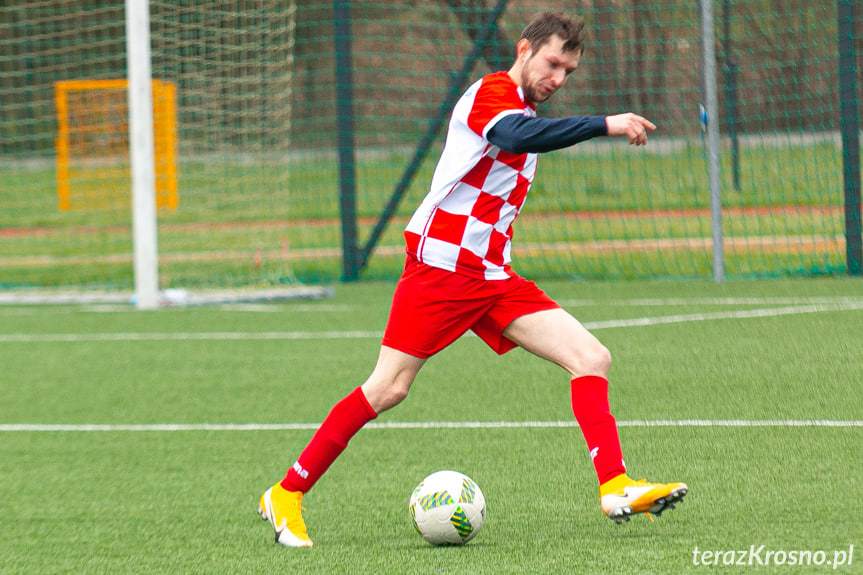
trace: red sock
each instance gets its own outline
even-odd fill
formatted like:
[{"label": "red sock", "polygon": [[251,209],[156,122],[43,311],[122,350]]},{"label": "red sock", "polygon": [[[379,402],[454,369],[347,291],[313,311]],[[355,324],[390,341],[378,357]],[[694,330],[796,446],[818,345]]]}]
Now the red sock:
[{"label": "red sock", "polygon": [[359,386],[334,406],[298,459],[288,471],[281,483],[282,487],[289,491],[307,492],[325,472],[346,447],[350,439],[368,422],[377,416],[361,389]]},{"label": "red sock", "polygon": [[597,376],[584,376],[573,379],[571,383],[571,395],[573,412],[585,438],[600,485],[626,471],[623,460],[616,422],[610,411],[608,396],[608,382],[605,378]]}]

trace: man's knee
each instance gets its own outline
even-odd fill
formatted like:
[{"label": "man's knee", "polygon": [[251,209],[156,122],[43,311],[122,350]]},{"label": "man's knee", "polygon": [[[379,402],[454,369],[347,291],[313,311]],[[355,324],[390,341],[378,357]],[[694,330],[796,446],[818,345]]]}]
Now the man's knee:
[{"label": "man's knee", "polygon": [[591,353],[591,365],[594,371],[596,371],[595,375],[600,375],[607,376],[610,370],[612,360],[610,351],[605,346],[599,343]]},{"label": "man's knee", "polygon": [[362,390],[373,409],[378,413],[394,407],[403,401],[406,397],[415,377],[424,363],[425,359],[413,356],[388,347],[382,346],[375,369],[363,385]]},{"label": "man's knee", "polygon": [[400,404],[407,396],[410,388],[409,384],[404,383],[397,380],[382,390],[383,401],[388,405],[388,408]]},{"label": "man's knee", "polygon": [[595,375],[607,378],[610,371],[611,363],[611,352],[597,340],[589,346],[578,351],[579,358],[574,368],[570,370],[572,376],[577,377],[589,375]]},{"label": "man's knee", "polygon": [[382,412],[396,406],[400,403],[407,397],[413,378],[402,374],[393,378],[380,379],[374,373],[362,386],[363,391],[372,408],[378,413]]}]

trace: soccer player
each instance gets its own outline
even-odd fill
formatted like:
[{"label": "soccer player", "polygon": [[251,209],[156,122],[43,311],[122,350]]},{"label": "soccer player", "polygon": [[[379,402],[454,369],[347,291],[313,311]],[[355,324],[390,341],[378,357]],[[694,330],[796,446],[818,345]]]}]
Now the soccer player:
[{"label": "soccer player", "polygon": [[661,514],[683,498],[688,489],[684,483],[659,484],[632,480],[627,476],[615,421],[608,402],[609,352],[584,326],[532,283],[516,274],[510,266],[512,227],[534,179],[538,153],[564,148],[597,136],[622,136],[634,145],[644,145],[655,124],[636,114],[552,119],[536,118],[536,106],[551,97],[576,70],[584,50],[583,21],[551,11],[534,19],[524,30],[516,46],[516,60],[510,69],[485,76],[468,88],[454,108],[442,156],[434,173],[429,192],[405,229],[407,260],[395,292],[377,363],[368,379],[334,406],[282,481],[269,488],[261,497],[259,513],[273,525],[277,542],[287,546],[312,546],[301,513],[302,498],[342,452],[352,437],[371,419],[402,402],[425,361],[471,329],[499,355],[518,346],[565,369],[570,376],[572,408],[585,439],[599,481],[602,512],[618,523],[637,513]]}]

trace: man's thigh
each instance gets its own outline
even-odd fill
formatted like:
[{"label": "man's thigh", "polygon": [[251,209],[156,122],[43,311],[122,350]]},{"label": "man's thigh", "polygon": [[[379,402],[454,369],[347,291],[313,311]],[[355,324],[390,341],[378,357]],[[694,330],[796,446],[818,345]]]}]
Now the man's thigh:
[{"label": "man's thigh", "polygon": [[567,370],[574,377],[587,374],[607,376],[608,365],[596,365],[609,363],[610,359],[607,349],[573,316],[561,308],[556,308],[524,315],[512,321],[503,332],[504,336],[526,350],[544,359],[551,361]]},{"label": "man's thigh", "polygon": [[493,304],[471,329],[488,345],[499,354],[503,354],[519,345],[507,337],[505,331],[510,324],[521,317],[548,310],[559,309],[559,305],[534,283],[519,276],[515,276],[504,282],[504,287],[496,296]]}]

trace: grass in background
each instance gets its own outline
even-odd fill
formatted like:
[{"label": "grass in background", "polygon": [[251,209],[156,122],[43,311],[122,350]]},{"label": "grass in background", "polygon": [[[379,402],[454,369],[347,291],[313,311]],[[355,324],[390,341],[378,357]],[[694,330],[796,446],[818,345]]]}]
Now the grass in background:
[{"label": "grass in background", "polygon": [[[711,249],[686,246],[686,240],[710,238],[709,200],[706,161],[699,146],[659,140],[654,151],[615,146],[583,147],[542,157],[539,177],[516,230],[515,256],[530,253],[532,261],[516,262],[525,273],[547,277],[624,278],[652,276],[710,277],[710,266],[703,263]],[[179,209],[159,211],[159,242],[163,287],[189,288],[276,285],[294,281],[332,281],[341,276],[341,229],[336,158],[320,154],[272,159],[217,157],[181,162],[179,169]],[[725,236],[748,243],[736,257],[736,246],[729,246],[729,273],[744,276],[842,272],[844,249],[836,239],[842,232],[840,152],[832,142],[785,147],[765,140],[759,148],[750,143],[740,151],[742,190],[734,190],[730,180],[724,183]],[[53,169],[31,165],[25,168],[0,170],[0,229],[0,287],[94,286],[129,290],[132,285],[131,217],[128,201],[113,202],[111,210],[82,207],[65,212],[58,211]],[[362,151],[357,158],[357,202],[359,241],[364,244],[410,159],[404,152]],[[401,268],[402,228],[427,189],[438,153],[429,154],[378,246],[366,278],[396,278]],[[680,248],[659,250],[642,241],[683,240]]]},{"label": "grass in background", "polygon": [[[692,564],[694,549],[748,550],[751,545],[787,550],[838,550],[863,547],[863,533],[843,494],[855,493],[863,428],[765,427],[620,427],[628,467],[637,477],[687,481],[692,491],[682,506],[651,524],[644,516],[620,527],[605,519],[598,507],[595,479],[579,429],[364,429],[305,501],[307,523],[317,546],[307,551],[274,546],[269,529],[253,512],[261,491],[280,478],[313,431],[69,432],[0,432],[0,545],[5,551],[0,573],[260,573],[269,571],[315,573],[676,573],[706,570]],[[379,344],[377,338],[320,340],[225,340],[11,341],[8,335],[302,331],[381,331],[385,325],[392,283],[338,286],[335,299],[318,302],[165,310],[146,314],[108,307],[0,307],[0,349],[4,353],[0,423],[130,424],[316,422],[371,371]],[[618,420],[740,419],[745,420],[860,420],[863,401],[854,391],[863,377],[860,346],[863,294],[858,280],[732,282],[728,283],[542,283],[548,292],[585,323],[822,304],[822,311],[746,319],[720,319],[594,331],[613,353],[611,401]],[[517,349],[499,359],[476,338],[464,338],[426,364],[406,402],[378,421],[571,421],[567,379],[561,370]],[[430,471],[451,467],[472,475],[487,496],[488,520],[480,535],[465,548],[432,548],[411,527],[406,504],[414,484]],[[788,572],[823,572],[815,566]],[[837,572],[860,572],[856,563]]]},{"label": "grass in background", "polygon": [[[634,151],[621,144],[603,152],[587,148],[542,155],[539,168],[541,173],[532,189],[530,203],[537,213],[709,207],[706,158],[699,146],[685,145],[654,153],[650,148]],[[337,158],[322,153],[283,161],[263,160],[238,161],[230,156],[215,157],[208,161],[184,161],[178,167],[179,209],[160,213],[165,223],[267,221],[277,213],[290,220],[338,219],[340,213]],[[801,146],[768,144],[743,148],[740,153],[741,190],[733,190],[730,165],[723,172],[727,180],[723,184],[726,206],[835,206],[841,202],[841,151],[831,141]],[[79,209],[62,212],[58,209],[54,166],[31,165],[19,169],[6,167],[0,170],[0,205],[6,206],[0,224],[6,228],[130,225],[127,209]],[[378,217],[412,157],[401,152],[359,153],[357,160],[357,207],[359,217]],[[407,198],[400,207],[400,215],[408,217],[426,192],[440,152],[431,152],[414,179]],[[278,206],[274,199],[290,200],[290,205]]]}]

